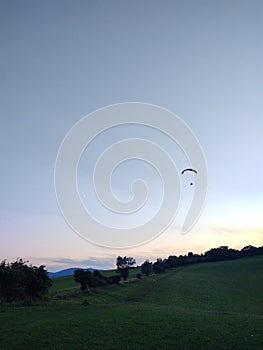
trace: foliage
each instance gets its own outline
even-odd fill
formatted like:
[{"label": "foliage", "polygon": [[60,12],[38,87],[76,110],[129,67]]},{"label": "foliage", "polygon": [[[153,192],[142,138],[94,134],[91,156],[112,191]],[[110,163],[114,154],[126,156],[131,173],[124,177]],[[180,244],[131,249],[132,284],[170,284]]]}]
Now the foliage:
[{"label": "foliage", "polygon": [[119,284],[120,280],[121,280],[121,276],[113,275],[111,277],[110,275],[107,279],[108,283],[111,284]]},{"label": "foliage", "polygon": [[141,266],[141,270],[142,274],[144,274],[148,277],[152,272],[152,264],[153,263],[149,262],[149,260],[146,260]]},{"label": "foliage", "polygon": [[96,270],[93,271],[93,273],[89,270],[79,269],[74,271],[74,280],[75,282],[80,284],[80,290],[82,291],[86,291],[89,289],[96,289],[96,287],[100,287],[104,286],[108,284],[117,284],[119,283],[118,276],[114,276],[114,280],[112,277],[107,277],[102,275],[100,271]]},{"label": "foliage", "polygon": [[44,265],[42,265],[39,267],[28,265],[21,259],[17,259],[16,261],[8,264],[5,260],[1,262],[0,267],[0,300],[6,301],[10,302],[11,301],[30,299],[41,299],[47,292],[52,283],[48,276],[47,272]]},{"label": "foliage", "polygon": [[[164,260],[167,268],[173,268],[193,264],[204,262],[224,261],[229,260],[233,260],[247,257],[258,256],[263,254],[263,247],[258,248],[248,245],[239,251],[228,247],[229,246],[221,246],[217,248],[213,248],[209,250],[203,254],[195,254],[190,252],[186,255],[180,255],[178,258],[176,255],[172,255],[165,259]],[[158,263],[158,258],[157,260],[155,270],[155,274],[164,271]]]},{"label": "foliage", "polygon": [[75,282],[80,284],[80,290],[82,291],[86,291],[88,288],[88,286],[91,286],[92,282],[92,273],[88,270],[80,269],[78,269],[74,271],[74,278]]},{"label": "foliage", "polygon": [[165,259],[164,260],[160,258],[158,258],[153,264],[153,269],[154,273],[160,273],[165,271],[168,266]]},{"label": "foliage", "polygon": [[89,305],[90,304],[86,298],[84,301],[83,299],[82,305],[85,306]]},{"label": "foliage", "polygon": [[94,270],[93,273],[93,286],[96,287],[98,286],[99,287],[105,286],[108,282],[108,281],[107,277],[103,276],[100,271],[96,270]]},{"label": "foliage", "polygon": [[126,281],[129,276],[129,270],[136,262],[134,258],[130,257],[123,256],[125,257],[118,256],[116,262],[117,270],[116,272],[120,274],[120,276]]}]

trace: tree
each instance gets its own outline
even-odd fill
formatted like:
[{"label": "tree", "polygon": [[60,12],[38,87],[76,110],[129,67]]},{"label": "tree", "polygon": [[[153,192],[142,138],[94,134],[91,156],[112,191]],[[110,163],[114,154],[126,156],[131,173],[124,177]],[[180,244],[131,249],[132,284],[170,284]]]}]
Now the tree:
[{"label": "tree", "polygon": [[100,287],[105,285],[109,282],[108,281],[107,277],[103,276],[99,270],[94,270],[92,274],[91,270],[79,269],[74,271],[74,278],[75,282],[80,284],[80,290],[83,291],[87,291],[89,287],[90,288],[92,289],[96,289],[96,287]]},{"label": "tree", "polygon": [[232,249],[230,248],[229,250],[228,246],[221,246],[218,248],[213,248],[206,252],[205,255],[207,261],[220,261],[236,259],[240,257],[240,253],[238,250]]},{"label": "tree", "polygon": [[49,278],[46,270],[44,265],[42,265],[38,268],[34,266],[30,268],[27,274],[27,282],[28,280],[27,289],[27,293],[30,297],[35,298],[41,298],[42,296],[43,295],[47,293],[48,289],[52,284],[52,282]]},{"label": "tree", "polygon": [[80,284],[80,289],[81,291],[85,291],[89,288],[87,287],[91,287],[93,283],[93,278],[92,273],[88,270],[80,269],[78,269],[74,271],[74,278],[75,282]]},{"label": "tree", "polygon": [[96,287],[98,286],[99,287],[106,285],[107,283],[108,282],[106,277],[102,275],[100,271],[98,270],[94,270],[93,273],[93,286]]},{"label": "tree", "polygon": [[110,275],[107,279],[107,282],[110,284],[117,284],[115,285],[119,284],[120,280],[121,280],[121,276],[113,275],[111,277]]},{"label": "tree", "polygon": [[152,263],[148,261],[150,260],[146,260],[141,266],[141,271],[143,275],[144,273],[147,277],[151,274],[152,270]]},{"label": "tree", "polygon": [[116,262],[117,270],[116,272],[120,274],[120,275],[124,280],[128,280],[127,279],[129,275],[129,270],[136,262],[134,258],[130,257],[123,256],[125,257],[118,256]]},{"label": "tree", "polygon": [[167,264],[169,268],[173,268],[178,266],[178,257],[175,255],[170,255],[166,261]]},{"label": "tree", "polygon": [[121,279],[121,276],[112,275],[114,276],[110,276],[107,278],[107,282],[110,284],[119,284]]},{"label": "tree", "polygon": [[28,298],[31,299],[41,299],[47,292],[52,283],[48,276],[47,272],[44,265],[42,265],[39,267],[28,265],[22,259],[18,259],[11,263],[7,263],[5,260],[1,262],[0,267],[0,300],[7,301],[23,300]]},{"label": "tree", "polygon": [[160,273],[165,271],[168,266],[166,263],[166,261],[160,258],[159,257],[153,265],[153,270],[155,274]]}]

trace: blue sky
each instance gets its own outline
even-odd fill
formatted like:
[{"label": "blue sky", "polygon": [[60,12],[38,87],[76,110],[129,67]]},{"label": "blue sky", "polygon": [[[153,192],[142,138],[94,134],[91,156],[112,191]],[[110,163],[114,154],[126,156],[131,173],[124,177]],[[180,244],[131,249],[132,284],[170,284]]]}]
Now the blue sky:
[{"label": "blue sky", "polygon": [[[262,96],[263,56],[262,42],[263,30],[263,1],[215,1],[197,0],[175,1],[42,1],[38,0],[12,1],[3,0],[0,4],[1,80],[0,106],[1,112],[1,176],[0,257],[10,259],[22,257],[34,263],[44,263],[52,270],[75,265],[91,265],[97,267],[111,267],[119,253],[135,256],[139,262],[144,258],[154,258],[191,251],[200,252],[214,246],[227,245],[238,248],[248,244],[262,245],[263,239],[262,211],[263,207],[262,162],[263,101]],[[195,228],[185,236],[174,234],[173,226],[155,241],[138,248],[120,252],[96,247],[81,239],[67,226],[58,208],[53,183],[54,165],[58,149],[66,133],[80,118],[101,107],[125,101],[140,101],[162,106],[174,112],[188,124],[198,138],[206,156],[209,174],[209,187],[205,210]]]}]

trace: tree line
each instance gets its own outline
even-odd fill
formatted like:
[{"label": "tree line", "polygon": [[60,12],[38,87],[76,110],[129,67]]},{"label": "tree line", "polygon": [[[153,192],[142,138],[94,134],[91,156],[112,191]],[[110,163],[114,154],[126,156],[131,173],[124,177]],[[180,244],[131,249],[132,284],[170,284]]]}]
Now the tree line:
[{"label": "tree line", "polygon": [[[52,284],[52,280],[49,277],[44,265],[38,267],[29,265],[21,259],[19,259],[9,264],[5,260],[0,263],[0,302],[5,301],[9,302],[23,300],[31,300],[44,298],[47,293],[49,288]],[[226,246],[221,246],[218,248],[213,248],[202,254],[195,254],[190,252],[186,255],[171,255],[166,259],[158,258],[153,262],[145,260],[136,276],[139,280],[143,275],[148,276],[154,273],[156,274],[164,272],[170,268],[174,268],[191,264],[209,262],[229,260],[255,256],[263,254],[263,247],[258,248],[249,245],[239,250],[233,249]],[[80,284],[80,290],[84,292],[90,289],[94,289],[108,285],[120,284],[121,279],[126,280],[128,279],[130,271],[136,263],[134,257],[118,256],[116,260],[116,275],[106,276],[96,269],[92,272],[88,269],[79,269],[74,271],[74,278],[75,282]]]},{"label": "tree line", "polygon": [[239,250],[233,249],[226,246],[221,246],[217,248],[213,248],[209,250],[203,254],[195,254],[192,252],[190,252],[186,255],[181,255],[177,256],[175,255],[171,255],[166,259],[158,258],[155,262],[151,262],[147,259],[141,266],[141,272],[147,276],[148,276],[152,273],[159,273],[164,272],[168,269],[197,263],[212,262],[220,261],[231,260],[254,256],[263,255],[263,247],[258,248],[251,245],[249,245]]},{"label": "tree line", "polygon": [[[217,248],[213,248],[202,254],[195,254],[190,252],[186,255],[170,255],[167,259],[157,258],[155,262],[150,262],[148,259],[143,262],[140,269],[141,273],[137,273],[136,278],[141,279],[142,275],[149,276],[152,274],[156,274],[164,272],[168,269],[197,263],[230,260],[261,255],[263,254],[263,247],[257,248],[249,245],[239,251],[228,247],[229,246],[221,246]],[[135,258],[123,256],[125,257],[118,256],[116,260],[116,270],[117,276],[106,277],[96,270],[92,273],[88,270],[76,270],[74,276],[74,281],[81,284],[80,289],[83,291],[107,284],[119,284],[122,278],[125,282],[128,279],[130,271],[136,263]]]}]

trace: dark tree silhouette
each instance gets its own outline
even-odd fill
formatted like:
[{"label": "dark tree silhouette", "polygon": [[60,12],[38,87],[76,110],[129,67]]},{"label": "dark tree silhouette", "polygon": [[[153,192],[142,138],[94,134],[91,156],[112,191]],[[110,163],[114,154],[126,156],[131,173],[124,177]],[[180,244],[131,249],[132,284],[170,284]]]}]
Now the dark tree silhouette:
[{"label": "dark tree silhouette", "polygon": [[141,270],[142,274],[144,274],[148,277],[152,272],[152,264],[153,263],[149,262],[149,260],[146,260],[141,266]]},{"label": "dark tree silhouette", "polygon": [[124,280],[128,280],[127,279],[129,275],[129,270],[136,262],[134,258],[130,257],[123,256],[125,257],[118,256],[116,262],[117,270],[116,272],[120,274],[120,275]]},{"label": "dark tree silhouette", "polygon": [[49,278],[46,270],[44,264],[39,267],[28,265],[21,259],[17,259],[16,261],[8,264],[5,260],[1,262],[0,267],[0,299],[4,301],[11,301],[29,299],[40,299],[47,293],[48,289],[52,284],[52,282]]},{"label": "dark tree silhouette", "polygon": [[87,291],[88,287],[91,287],[93,284],[93,278],[92,273],[88,270],[80,269],[78,269],[74,271],[74,278],[75,282],[80,284],[80,290],[83,291]]},{"label": "dark tree silhouette", "polygon": [[168,266],[165,259],[164,260],[160,258],[159,257],[153,265],[153,270],[155,274],[160,273],[165,271]]},{"label": "dark tree silhouette", "polygon": [[109,276],[107,279],[107,282],[110,284],[117,284],[115,285],[119,284],[120,280],[121,280],[121,276],[115,275],[111,275],[113,276]]}]

